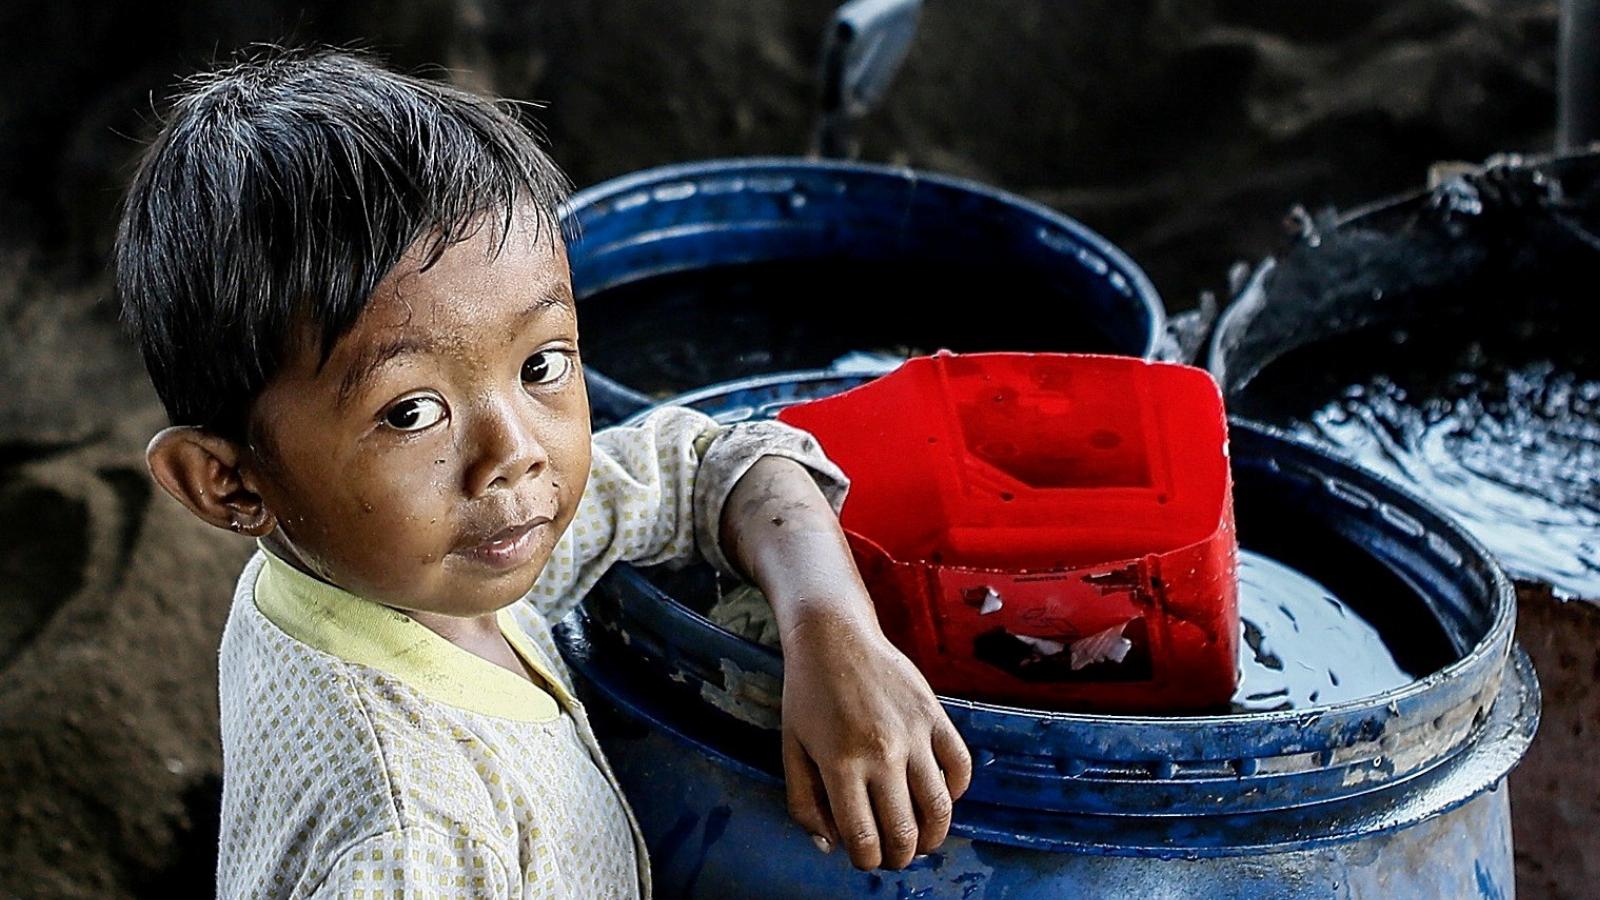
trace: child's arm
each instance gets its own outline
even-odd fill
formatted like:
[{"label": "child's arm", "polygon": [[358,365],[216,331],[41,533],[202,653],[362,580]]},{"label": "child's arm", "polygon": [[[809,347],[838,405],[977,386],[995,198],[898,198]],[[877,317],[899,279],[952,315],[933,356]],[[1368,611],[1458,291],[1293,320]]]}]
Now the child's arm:
[{"label": "child's arm", "polygon": [[723,510],[720,548],[764,591],[778,621],[785,663],[783,694],[783,756],[791,816],[830,846],[843,840],[853,863],[861,868],[902,868],[917,853],[928,852],[943,843],[950,821],[952,801],[966,791],[972,767],[967,749],[920,672],[884,637],[833,510],[807,469],[788,459],[768,456],[758,460],[736,484]]},{"label": "child's arm", "polygon": [[621,560],[645,565],[706,559],[720,568],[748,573],[770,600],[780,627],[786,672],[783,703],[784,757],[792,813],[798,822],[832,846],[842,839],[857,866],[903,866],[917,850],[938,846],[948,830],[950,802],[965,790],[971,768],[966,748],[919,672],[883,636],[833,510],[842,499],[847,481],[808,434],[775,422],[752,422],[728,428],[689,408],[663,408],[636,425],[596,432],[589,483],[577,514],[527,598],[533,610],[550,621],[561,617],[588,592],[608,567]]}]

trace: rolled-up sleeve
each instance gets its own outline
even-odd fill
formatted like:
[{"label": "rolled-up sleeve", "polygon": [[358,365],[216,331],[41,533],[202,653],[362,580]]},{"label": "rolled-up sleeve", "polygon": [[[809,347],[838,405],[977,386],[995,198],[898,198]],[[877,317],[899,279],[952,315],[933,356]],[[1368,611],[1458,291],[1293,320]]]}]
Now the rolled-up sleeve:
[{"label": "rolled-up sleeve", "polygon": [[[487,899],[511,897],[514,885],[501,858],[486,844],[466,838],[447,836],[427,828],[409,827],[378,834],[348,848],[335,859],[321,884],[309,895],[317,900],[354,900],[377,897],[446,896]],[[529,891],[518,896],[548,896],[545,892]],[[300,895],[298,891],[284,891],[282,896]]]},{"label": "rolled-up sleeve", "polygon": [[807,468],[836,514],[841,510],[849,485],[847,477],[823,452],[818,442],[810,433],[776,421],[754,421],[728,427],[711,442],[705,454],[694,490],[694,499],[697,521],[705,524],[698,532],[701,556],[721,571],[737,573],[734,567],[724,554],[720,542],[720,525],[723,508],[737,483],[761,457],[773,456],[791,459]]}]

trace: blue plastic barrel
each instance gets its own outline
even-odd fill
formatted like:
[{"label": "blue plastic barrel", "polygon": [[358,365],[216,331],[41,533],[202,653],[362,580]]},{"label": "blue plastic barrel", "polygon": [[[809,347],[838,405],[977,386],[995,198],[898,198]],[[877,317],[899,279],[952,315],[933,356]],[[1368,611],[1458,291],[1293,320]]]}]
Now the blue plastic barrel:
[{"label": "blue plastic barrel", "polygon": [[[1538,719],[1539,690],[1527,658],[1511,644],[1515,600],[1509,583],[1477,542],[1417,498],[1320,450],[1243,420],[1231,424],[1240,541],[1349,594],[1361,588],[1414,598],[1410,608],[1385,610],[1389,637],[1439,644],[1438,667],[1400,688],[1339,705],[1236,715],[1158,718],[1038,712],[946,698],[944,704],[975,755],[975,775],[944,847],[899,872],[858,873],[841,852],[822,857],[785,812],[777,727],[782,661],[776,653],[722,630],[664,592],[654,573],[618,566],[558,633],[607,751],[646,832],[661,897],[1510,897],[1514,892],[1506,774],[1529,744]],[[773,415],[786,404],[848,388],[862,379],[816,374],[762,378],[692,393],[679,400],[729,421]]]},{"label": "blue plastic barrel", "polygon": [[615,422],[656,400],[709,384],[780,371],[826,368],[840,357],[902,356],[937,350],[1052,350],[1151,356],[1165,320],[1161,300],[1146,275],[1116,247],[1066,215],[982,184],[895,167],[858,163],[776,158],[707,161],[638,172],[580,191],[565,209],[573,287],[581,309],[583,351],[595,420]]}]

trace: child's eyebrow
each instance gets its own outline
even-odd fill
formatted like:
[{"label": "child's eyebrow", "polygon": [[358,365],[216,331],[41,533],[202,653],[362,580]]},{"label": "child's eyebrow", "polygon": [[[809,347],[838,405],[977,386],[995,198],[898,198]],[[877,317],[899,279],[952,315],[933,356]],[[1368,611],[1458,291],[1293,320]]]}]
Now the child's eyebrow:
[{"label": "child's eyebrow", "polygon": [[363,384],[383,365],[398,356],[418,353],[435,352],[438,348],[437,342],[414,336],[403,336],[383,342],[365,351],[347,368],[338,388],[337,403],[342,408]]},{"label": "child's eyebrow", "polygon": [[[365,351],[349,366],[341,380],[337,395],[337,403],[341,408],[348,403],[365,381],[387,362],[399,356],[417,353],[437,352],[440,346],[437,342],[426,338],[408,335],[385,341]],[[551,309],[562,309],[569,317],[576,313],[567,288],[563,286],[549,291],[517,315],[517,327],[522,327]]]},{"label": "child's eyebrow", "polygon": [[574,304],[571,298],[570,290],[563,285],[552,289],[544,294],[518,316],[518,324],[524,324],[538,317],[551,308],[561,308],[570,316],[575,314]]}]

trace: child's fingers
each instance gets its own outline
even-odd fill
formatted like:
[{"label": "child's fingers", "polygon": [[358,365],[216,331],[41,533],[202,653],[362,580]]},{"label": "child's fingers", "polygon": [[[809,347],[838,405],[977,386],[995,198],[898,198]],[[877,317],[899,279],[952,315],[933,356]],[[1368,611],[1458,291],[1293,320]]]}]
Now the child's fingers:
[{"label": "child's fingers", "polygon": [[829,768],[822,773],[838,835],[852,862],[858,869],[870,870],[878,867],[882,859],[878,828],[864,780],[853,769]]},{"label": "child's fingers", "polygon": [[972,773],[971,756],[963,739],[947,718],[935,725],[932,736],[932,746],[938,765],[943,771],[951,801],[959,799],[969,787]]},{"label": "child's fingers", "polygon": [[783,736],[783,757],[788,809],[794,821],[809,832],[822,852],[830,852],[840,839],[825,804],[827,799],[819,771],[797,739],[791,733]]},{"label": "child's fingers", "polygon": [[910,787],[917,814],[918,832],[917,853],[928,853],[938,848],[946,838],[952,817],[953,803],[944,774],[935,760],[931,749],[925,749],[912,755],[908,769]]},{"label": "child's fingers", "polygon": [[870,782],[869,789],[877,819],[882,851],[881,865],[886,869],[899,870],[909,864],[917,850],[919,827],[906,777],[906,769],[884,771]]}]

